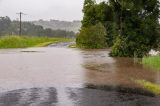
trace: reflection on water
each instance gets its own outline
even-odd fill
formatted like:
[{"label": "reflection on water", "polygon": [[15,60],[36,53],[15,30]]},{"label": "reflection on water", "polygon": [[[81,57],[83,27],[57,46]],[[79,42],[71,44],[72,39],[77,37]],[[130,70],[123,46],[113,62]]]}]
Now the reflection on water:
[{"label": "reflection on water", "polygon": [[[0,86],[1,90],[6,89],[16,88],[27,87],[52,86],[58,85],[58,86],[81,87],[86,84],[99,85],[121,86],[128,87],[139,87],[131,79],[142,79],[156,83],[160,85],[160,77],[159,79],[160,73],[158,72],[152,71],[146,68],[143,68],[143,65],[134,62],[134,60],[130,58],[115,58],[109,57],[109,50],[83,50],[64,48],[55,48],[49,47],[47,48],[38,48],[22,49],[4,50],[0,51]],[[22,51],[28,51],[26,52],[20,52]]]}]

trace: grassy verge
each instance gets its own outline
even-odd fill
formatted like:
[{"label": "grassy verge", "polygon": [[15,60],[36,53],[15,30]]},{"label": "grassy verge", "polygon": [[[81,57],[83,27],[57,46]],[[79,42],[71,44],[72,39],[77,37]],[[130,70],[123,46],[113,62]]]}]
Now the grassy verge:
[{"label": "grassy verge", "polygon": [[43,37],[37,37],[21,36],[2,36],[4,37],[0,37],[0,49],[5,48],[20,48],[35,47],[40,47],[45,46],[52,43],[65,42],[70,42],[74,40],[72,39],[59,38]]},{"label": "grassy verge", "polygon": [[160,95],[160,85],[155,84],[147,81],[141,80],[136,80],[135,82],[144,88],[153,93],[156,94]]},{"label": "grassy verge", "polygon": [[159,70],[160,70],[160,56],[152,56],[150,57],[144,57],[142,61],[143,64],[151,67],[152,68]]}]

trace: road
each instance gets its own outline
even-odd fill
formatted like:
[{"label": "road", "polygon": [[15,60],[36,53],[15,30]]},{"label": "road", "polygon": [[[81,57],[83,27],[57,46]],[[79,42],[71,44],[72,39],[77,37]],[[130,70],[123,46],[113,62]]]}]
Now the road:
[{"label": "road", "polygon": [[58,44],[51,45],[48,47],[37,48],[19,49],[14,49],[0,50],[0,106],[160,106],[160,96],[152,94],[144,89],[137,85],[129,79],[144,79],[155,83],[160,84],[160,72],[155,72],[149,69],[145,68],[141,64],[134,63],[133,59],[127,58],[113,58],[108,56],[109,50],[104,49],[102,50],[83,50],[67,48],[68,43],[60,43]]}]

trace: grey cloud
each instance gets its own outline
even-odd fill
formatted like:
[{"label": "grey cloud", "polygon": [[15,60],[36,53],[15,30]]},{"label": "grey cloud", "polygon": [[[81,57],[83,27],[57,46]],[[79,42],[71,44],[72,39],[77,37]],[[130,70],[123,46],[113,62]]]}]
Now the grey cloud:
[{"label": "grey cloud", "polygon": [[82,11],[83,4],[84,0],[0,0],[0,16],[8,16],[14,19],[18,18],[19,17],[15,14],[20,11],[21,11],[29,15],[27,15],[23,17],[23,20],[30,20],[47,19],[52,19],[67,20],[71,20],[69,21],[76,20],[81,20],[83,16]]}]

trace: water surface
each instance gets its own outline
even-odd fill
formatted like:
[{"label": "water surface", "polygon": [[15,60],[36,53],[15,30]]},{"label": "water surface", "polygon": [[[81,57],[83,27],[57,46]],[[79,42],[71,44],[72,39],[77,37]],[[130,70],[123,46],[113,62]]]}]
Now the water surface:
[{"label": "water surface", "polygon": [[147,68],[135,61],[131,58],[113,58],[109,56],[109,50],[105,49],[101,50],[81,50],[77,49],[49,47],[39,48],[20,49],[16,49],[0,50],[0,87],[5,89],[5,87],[10,86],[9,88],[21,86],[50,86],[54,85],[63,86],[84,86],[85,84],[102,85],[122,86],[129,87],[139,87],[131,80],[134,79],[138,80],[142,79],[155,83],[160,84],[160,73]]},{"label": "water surface", "polygon": [[[95,50],[84,50],[74,49],[59,47],[45,47],[43,48],[14,49],[0,50],[0,92],[1,90],[0,99],[0,104],[7,105],[7,103],[14,104],[21,104],[37,106],[41,105],[42,106],[58,105],[63,106],[67,103],[70,106],[74,105],[81,106],[93,106],[93,104],[102,105],[116,105],[117,103],[123,105],[131,104],[135,104],[135,106],[142,103],[144,105],[141,101],[146,101],[145,103],[147,106],[149,104],[155,106],[160,103],[156,100],[160,100],[158,96],[151,96],[147,94],[145,96],[145,92],[141,93],[131,92],[135,89],[139,92],[139,89],[144,89],[135,84],[133,80],[139,80],[143,79],[160,85],[160,73],[153,70],[149,69],[138,63],[134,59],[130,58],[115,58],[109,57],[109,49]],[[120,92],[122,91],[132,91],[130,92]],[[14,94],[17,99],[13,97]],[[98,101],[92,102],[91,101],[97,100]],[[102,86],[105,89],[101,89]],[[123,98],[125,100],[120,100]]]}]

